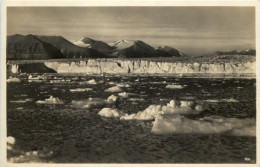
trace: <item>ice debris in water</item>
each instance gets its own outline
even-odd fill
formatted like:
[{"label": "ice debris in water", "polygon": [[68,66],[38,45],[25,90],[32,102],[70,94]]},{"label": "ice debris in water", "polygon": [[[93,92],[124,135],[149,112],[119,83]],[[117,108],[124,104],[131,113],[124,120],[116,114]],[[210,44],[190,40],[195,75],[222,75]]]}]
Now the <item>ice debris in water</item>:
[{"label": "ice debris in water", "polygon": [[28,80],[44,80],[46,78],[43,76],[37,75],[39,76],[34,77],[31,75],[29,75],[28,78]]},{"label": "ice debris in water", "polygon": [[229,98],[231,99],[211,99],[205,100],[206,102],[213,103],[227,102],[239,102],[233,98]]},{"label": "ice debris in water", "polygon": [[78,83],[81,85],[83,85],[87,84],[94,85],[98,83],[93,79],[92,79],[88,81],[83,81]]},{"label": "ice debris in water", "polygon": [[14,144],[16,143],[16,139],[14,137],[10,136],[8,136],[7,139],[7,150],[13,150]]},{"label": "ice debris in water", "polygon": [[123,89],[121,87],[117,86],[112,86],[114,87],[111,87],[105,90],[105,92],[123,92]]},{"label": "ice debris in water", "polygon": [[76,88],[74,89],[70,89],[70,92],[79,92],[92,91],[94,89],[90,88]]},{"label": "ice debris in water", "polygon": [[122,87],[130,88],[129,87],[131,86],[129,84],[125,83],[120,83],[118,84],[117,85],[117,86]]},{"label": "ice debris in water", "polygon": [[116,109],[108,108],[104,108],[100,111],[99,111],[98,115],[105,117],[119,117],[120,116],[118,110]]},{"label": "ice debris in water", "polygon": [[[181,101],[181,105],[177,104],[178,103],[174,100],[171,100],[166,106],[160,105],[151,105],[143,111],[137,112],[139,113],[129,114],[131,115],[126,114],[120,117],[121,120],[133,120],[131,119],[140,120],[154,120],[158,115],[169,114],[198,114],[203,110],[202,106],[198,107],[198,104],[193,110],[192,106],[194,105],[194,102],[190,101]],[[196,107],[197,107],[198,110],[196,110]]]},{"label": "ice debris in water", "polygon": [[246,118],[246,119],[229,118],[221,117],[207,117],[196,120],[189,119],[184,117],[185,116],[177,115],[158,115],[153,123],[152,132],[152,133],[159,134],[166,134],[171,133],[176,134],[180,133],[181,134],[206,134],[227,133],[234,134],[242,136],[247,135],[255,135],[255,119]]},{"label": "ice debris in water", "polygon": [[169,89],[183,89],[185,87],[181,85],[177,85],[173,84],[175,85],[167,85],[166,88]]},{"label": "ice debris in water", "polygon": [[63,100],[62,102],[59,98],[53,98],[55,97],[51,96],[49,98],[44,100],[40,100],[35,103],[40,104],[63,104]]},{"label": "ice debris in water", "polygon": [[101,106],[105,104],[106,102],[106,100],[99,98],[90,98],[86,100],[72,100],[71,105],[72,107],[77,108],[83,108],[87,109],[97,106]]},{"label": "ice debris in water", "polygon": [[109,102],[115,102],[118,98],[118,96],[112,95],[108,97],[107,100]]},{"label": "ice debris in water", "polygon": [[129,97],[128,93],[124,92],[122,92],[117,95],[120,96],[124,98],[128,98]]},{"label": "ice debris in water", "polygon": [[22,81],[18,78],[11,78],[7,79],[7,82],[20,82]]}]

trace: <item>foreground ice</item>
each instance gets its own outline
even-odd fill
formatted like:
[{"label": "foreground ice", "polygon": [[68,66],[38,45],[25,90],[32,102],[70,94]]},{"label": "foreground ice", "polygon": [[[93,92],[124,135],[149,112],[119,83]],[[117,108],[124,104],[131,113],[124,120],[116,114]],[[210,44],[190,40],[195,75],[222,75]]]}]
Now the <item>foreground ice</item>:
[{"label": "foreground ice", "polygon": [[139,113],[130,114],[126,114],[120,117],[121,120],[154,120],[158,115],[165,114],[199,114],[203,109],[203,107],[199,105],[196,106],[194,110],[192,107],[194,104],[195,106],[194,102],[190,101],[181,101],[181,102],[180,106],[175,100],[171,100],[166,106],[160,105],[151,105],[143,111],[137,112]]},{"label": "foreground ice", "polygon": [[20,82],[22,81],[18,78],[11,78],[7,79],[7,82]]},{"label": "foreground ice", "polygon": [[159,134],[169,134],[167,133],[177,134],[181,133],[182,134],[197,134],[195,133],[204,134],[229,133],[234,135],[247,136],[255,136],[256,131],[255,128],[255,119],[248,119],[250,118],[244,119],[231,118],[219,117],[208,117],[202,118],[198,120],[194,120],[183,117],[185,116],[177,115],[158,115],[153,123],[152,132],[152,133]]},{"label": "foreground ice", "polygon": [[89,84],[92,85],[96,85],[98,83],[93,79],[92,79],[88,81],[82,81],[78,83],[81,85]]},{"label": "foreground ice", "polygon": [[97,114],[104,117],[119,117],[120,115],[117,109],[108,108],[104,108]]},{"label": "foreground ice", "polygon": [[117,86],[112,86],[114,87],[111,87],[105,90],[105,92],[123,92],[123,89],[121,87]]},{"label": "foreground ice", "polygon": [[40,104],[63,104],[63,100],[62,102],[59,98],[53,98],[55,97],[51,96],[49,98],[44,100],[40,100],[35,103]]},{"label": "foreground ice", "polygon": [[183,89],[185,87],[181,85],[177,85],[173,84],[175,85],[168,85],[164,88],[171,89]]},{"label": "foreground ice", "polygon": [[75,89],[70,89],[70,92],[79,92],[92,91],[94,89],[90,88],[77,88]]}]

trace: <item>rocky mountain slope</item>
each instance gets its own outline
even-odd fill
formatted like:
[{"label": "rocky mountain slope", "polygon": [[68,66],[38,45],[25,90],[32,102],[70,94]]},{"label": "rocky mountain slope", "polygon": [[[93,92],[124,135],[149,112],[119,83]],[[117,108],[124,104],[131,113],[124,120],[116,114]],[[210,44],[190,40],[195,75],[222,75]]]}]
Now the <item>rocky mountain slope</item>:
[{"label": "rocky mountain slope", "polygon": [[43,41],[51,44],[60,50],[63,55],[67,58],[102,58],[106,57],[105,55],[94,49],[81,47],[75,45],[69,41],[64,38],[60,36],[36,36]]},{"label": "rocky mountain slope", "polygon": [[53,59],[64,58],[63,54],[57,48],[52,45],[48,43],[44,42],[38,38],[32,35],[26,35],[26,36],[15,34],[17,35],[8,36],[7,39],[7,46],[6,51],[7,55],[7,59],[13,59],[17,60],[24,59]]}]

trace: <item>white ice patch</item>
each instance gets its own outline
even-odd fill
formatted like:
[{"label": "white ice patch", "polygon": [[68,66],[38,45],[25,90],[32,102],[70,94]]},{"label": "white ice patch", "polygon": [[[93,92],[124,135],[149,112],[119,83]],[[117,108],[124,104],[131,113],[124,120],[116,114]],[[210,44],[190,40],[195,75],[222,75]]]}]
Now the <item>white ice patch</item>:
[{"label": "white ice patch", "polygon": [[82,92],[89,91],[93,91],[93,89],[91,88],[78,88],[74,89],[70,89],[70,92]]},{"label": "white ice patch", "polygon": [[255,119],[248,119],[250,118],[244,119],[231,118],[217,117],[208,117],[202,118],[198,120],[194,120],[186,118],[180,115],[158,115],[153,123],[152,132],[152,133],[159,134],[166,134],[170,133],[177,134],[208,134],[225,133],[229,133],[239,135],[241,136],[246,135],[255,135],[255,128],[252,127],[255,126]]},{"label": "white ice patch", "polygon": [[112,95],[108,97],[107,100],[109,102],[115,102],[118,98],[118,96]]},{"label": "white ice patch", "polygon": [[39,76],[34,77],[31,75],[29,75],[28,78],[28,80],[44,80],[46,78],[43,76],[37,75]]},{"label": "white ice patch", "polygon": [[130,101],[134,101],[132,102],[141,101],[145,101],[145,99],[143,98],[130,98],[126,100]]},{"label": "white ice patch", "polygon": [[125,83],[121,83],[117,84],[117,86],[122,87],[128,88],[131,87],[129,84]]},{"label": "white ice patch", "polygon": [[22,81],[18,78],[11,78],[7,79],[8,84],[9,83],[12,82],[16,82],[17,83]]},{"label": "white ice patch", "polygon": [[96,106],[100,106],[105,104],[106,102],[106,100],[99,98],[90,98],[86,100],[72,100],[71,105],[73,107],[77,108],[81,108],[88,109]]},{"label": "white ice patch", "polygon": [[[132,119],[137,120],[154,120],[158,115],[171,114],[198,114],[203,110],[202,106],[200,107],[199,108],[197,104],[196,108],[195,106],[195,110],[191,108],[194,102],[185,101],[181,101],[181,105],[178,105],[176,101],[172,100],[165,106],[159,105],[151,105],[143,111],[142,111],[130,115],[126,114],[119,118],[123,120],[128,120]],[[197,107],[198,110],[196,110]]]},{"label": "white ice patch", "polygon": [[42,100],[37,101],[36,103],[39,104],[63,104],[63,100],[62,102],[59,98],[53,98],[55,97],[51,96],[49,98],[42,101]]},{"label": "white ice patch", "polygon": [[18,100],[11,100],[10,103],[22,103],[31,102],[33,100],[29,98],[25,98],[27,99],[22,100],[24,99]]},{"label": "white ice patch", "polygon": [[181,85],[177,85],[173,84],[175,85],[168,85],[164,88],[171,89],[183,89],[185,87]]},{"label": "white ice patch", "polygon": [[114,87],[111,87],[105,90],[105,92],[123,92],[123,89],[121,87],[117,86],[112,86]]},{"label": "white ice patch", "polygon": [[211,99],[205,100],[206,102],[213,103],[227,102],[239,102],[233,98],[229,98],[231,99]]},{"label": "white ice patch", "polygon": [[124,92],[122,92],[117,95],[120,96],[124,98],[128,98],[129,97],[128,93]]},{"label": "white ice patch", "polygon": [[99,111],[98,115],[105,117],[119,117],[120,116],[118,110],[116,109],[108,108],[104,108],[100,111]]}]

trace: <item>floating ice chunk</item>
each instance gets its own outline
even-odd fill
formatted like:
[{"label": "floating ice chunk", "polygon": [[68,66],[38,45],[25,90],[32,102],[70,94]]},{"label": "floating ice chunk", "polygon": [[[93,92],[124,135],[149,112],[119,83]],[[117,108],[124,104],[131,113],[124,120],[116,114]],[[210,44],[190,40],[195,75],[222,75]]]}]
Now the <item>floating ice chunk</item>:
[{"label": "floating ice chunk", "polygon": [[104,108],[97,114],[104,117],[119,117],[119,113],[117,109],[108,108]]},{"label": "floating ice chunk", "polygon": [[182,101],[181,104],[183,105],[178,106],[176,101],[172,100],[165,106],[161,105],[151,105],[143,111],[141,111],[137,113],[129,115],[127,114],[123,115],[120,119],[125,120],[133,119],[140,120],[154,120],[158,115],[171,114],[199,114],[202,110],[195,110],[191,108],[191,106],[193,103],[194,102],[190,102]]},{"label": "floating ice chunk", "polygon": [[192,134],[196,133],[205,134],[228,133],[229,133],[236,130],[239,129],[244,132],[240,134],[246,134],[244,131],[247,130],[245,127],[253,125],[255,126],[255,120],[253,119],[241,119],[233,118],[215,117],[217,118],[211,117],[206,117],[198,120],[194,120],[186,118],[180,115],[158,115],[153,123],[152,132],[152,133],[159,134],[165,134],[169,133],[178,134],[176,133],[185,134]]},{"label": "floating ice chunk", "polygon": [[93,91],[93,89],[91,88],[78,88],[74,89],[70,89],[71,92],[82,92],[89,91]]},{"label": "floating ice chunk", "polygon": [[44,80],[46,78],[43,76],[37,75],[39,76],[34,77],[31,75],[29,75],[28,78],[28,80]]},{"label": "floating ice chunk", "polygon": [[166,88],[169,89],[183,89],[185,87],[181,85],[167,85]]},{"label": "floating ice chunk", "polygon": [[131,86],[129,84],[125,83],[120,83],[118,84],[117,85],[117,86],[122,87],[130,88],[129,87]]},{"label": "floating ice chunk", "polygon": [[97,84],[95,80],[93,79],[86,82],[89,84]]},{"label": "floating ice chunk", "polygon": [[64,104],[59,98],[55,98],[52,96],[49,97],[49,98],[42,101],[42,100],[37,101],[36,103],[39,104]]},{"label": "floating ice chunk", "polygon": [[145,99],[143,98],[129,98],[128,101],[145,101]]},{"label": "floating ice chunk", "polygon": [[15,145],[16,139],[14,137],[10,136],[8,136],[7,139],[7,144],[13,145],[14,143]]},{"label": "floating ice chunk", "polygon": [[207,102],[214,103],[227,102],[239,102],[233,98],[229,98],[231,99],[214,99],[204,100]]},{"label": "floating ice chunk", "polygon": [[200,112],[204,110],[203,106],[201,105],[196,105],[195,110]]},{"label": "floating ice chunk", "polygon": [[25,108],[21,107],[17,107],[19,108],[16,108],[16,110],[23,110]]},{"label": "floating ice chunk", "polygon": [[118,97],[119,96],[112,95],[108,97],[107,100],[108,101],[112,102],[110,101],[114,102],[117,101]]},{"label": "floating ice chunk", "polygon": [[129,97],[128,93],[124,92],[120,93],[117,95],[120,96],[124,98],[128,98]]},{"label": "floating ice chunk", "polygon": [[24,100],[23,99],[19,100],[11,100],[10,103],[22,103],[31,102],[33,100],[28,98]]},{"label": "floating ice chunk", "polygon": [[18,78],[10,78],[8,79],[7,80],[8,84],[10,82],[17,82],[17,83],[22,81]]},{"label": "floating ice chunk", "polygon": [[123,91],[121,87],[117,86],[112,86],[114,87],[111,87],[105,90],[105,92],[122,92]]},{"label": "floating ice chunk", "polygon": [[106,102],[107,104],[106,100],[99,98],[90,98],[86,100],[72,100],[71,105],[72,107],[79,108],[83,108],[87,109],[95,107],[104,105]]}]

